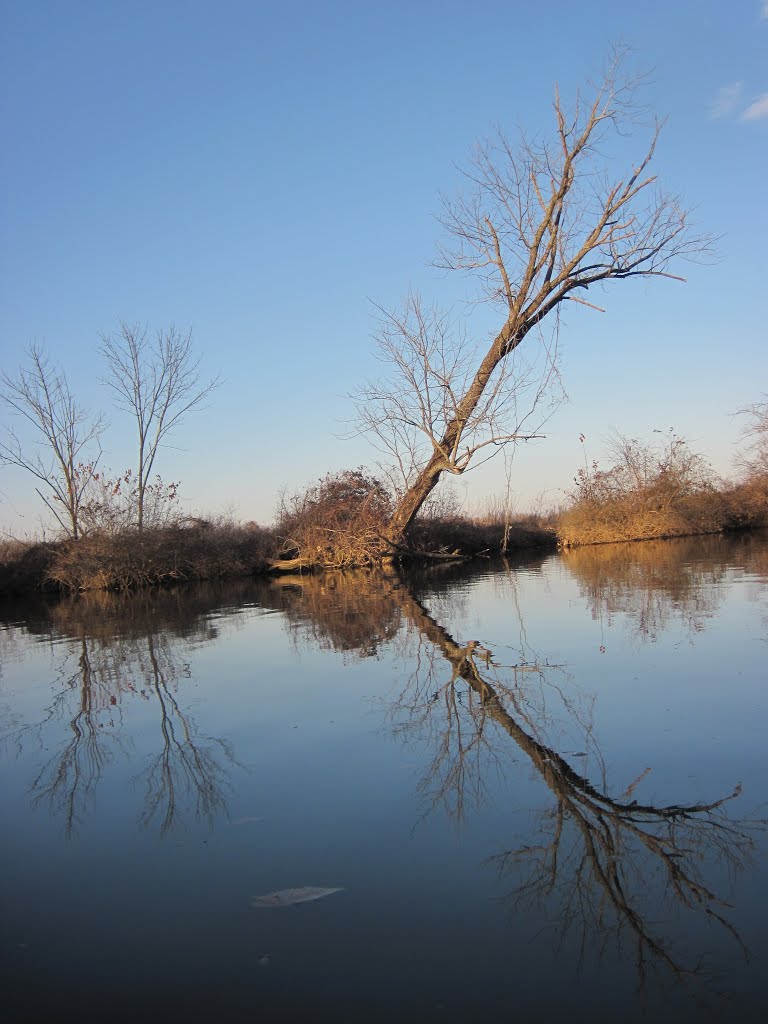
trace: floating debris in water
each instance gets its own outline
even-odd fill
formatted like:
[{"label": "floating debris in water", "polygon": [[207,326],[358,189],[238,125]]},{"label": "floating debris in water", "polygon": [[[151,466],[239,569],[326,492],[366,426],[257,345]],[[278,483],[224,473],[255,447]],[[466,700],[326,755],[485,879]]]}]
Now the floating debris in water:
[{"label": "floating debris in water", "polygon": [[261,953],[257,958],[257,965],[262,968],[269,966],[271,959],[271,954],[267,953]]},{"label": "floating debris in water", "polygon": [[252,905],[254,908],[291,906],[296,904],[315,901],[333,894],[343,891],[343,888],[326,888],[309,886],[307,887],[293,888],[269,893],[255,898]]}]

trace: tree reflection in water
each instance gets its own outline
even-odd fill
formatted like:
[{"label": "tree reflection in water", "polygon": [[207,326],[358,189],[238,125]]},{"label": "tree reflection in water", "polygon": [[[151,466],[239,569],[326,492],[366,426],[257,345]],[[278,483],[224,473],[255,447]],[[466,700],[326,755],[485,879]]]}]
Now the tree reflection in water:
[{"label": "tree reflection in water", "polygon": [[30,631],[63,642],[65,653],[60,662],[54,698],[41,722],[17,728],[11,735],[20,748],[32,739],[43,749],[47,724],[67,718],[69,737],[43,765],[29,787],[35,804],[47,803],[53,815],[63,818],[65,834],[71,837],[92,804],[102,775],[118,754],[125,758],[132,752],[121,735],[123,710],[128,697],[140,698],[158,709],[160,743],[139,776],[146,791],[140,821],[145,827],[157,826],[162,834],[191,817],[211,823],[217,813],[226,813],[230,771],[238,762],[229,742],[200,733],[193,718],[183,708],[178,697],[179,683],[191,675],[186,656],[190,641],[212,639],[211,626],[205,614],[217,596],[197,587],[198,602],[175,592],[159,592],[128,597],[96,593],[45,607],[28,622]]},{"label": "tree reflection in water", "polygon": [[142,774],[146,784],[145,808],[141,820],[146,827],[158,821],[161,833],[165,833],[177,823],[185,807],[193,809],[195,817],[211,824],[216,814],[227,810],[225,795],[229,784],[229,767],[237,762],[231,745],[223,739],[200,735],[191,716],[183,712],[175,695],[175,666],[167,648],[159,644],[160,637],[149,634],[146,639],[150,672],[144,674],[148,690],[157,701],[160,717],[161,748]]},{"label": "tree reflection in water", "polygon": [[[701,961],[688,962],[662,934],[671,908],[701,915],[725,928],[745,956],[744,944],[725,916],[727,906],[705,879],[725,866],[730,872],[746,864],[762,821],[733,819],[729,804],[742,792],[739,784],[722,796],[694,803],[651,803],[636,797],[648,768],[620,795],[613,795],[592,722],[594,697],[579,692],[562,667],[536,657],[526,648],[521,609],[515,608],[524,646],[513,664],[499,664],[491,651],[475,639],[462,644],[437,622],[418,597],[419,583],[378,579],[374,613],[365,625],[365,600],[353,601],[354,581],[343,577],[334,585],[347,591],[341,607],[356,606],[355,633],[380,637],[383,623],[399,622],[402,627],[393,643],[413,668],[406,684],[388,705],[388,721],[399,736],[428,745],[433,755],[419,783],[429,812],[442,805],[455,820],[462,820],[470,804],[484,801],[489,774],[519,772],[514,759],[521,752],[551,793],[553,803],[541,813],[537,838],[492,857],[509,890],[505,898],[518,909],[523,902],[547,903],[556,911],[560,943],[574,933],[581,950],[606,948],[609,940],[631,941],[641,981],[649,966],[668,968],[675,977],[705,976]],[[317,579],[293,582],[291,613],[295,623],[313,619],[313,632],[322,631],[335,647],[342,632],[348,644],[352,636],[335,616],[334,604],[322,599]],[[578,738],[580,761],[586,753],[600,780],[594,781],[572,766],[562,746],[563,737]],[[446,611],[451,587],[431,587],[430,597]],[[507,577],[507,598],[516,602],[515,576]],[[689,580],[686,600],[698,602]],[[372,653],[366,641],[357,649],[362,656]]]},{"label": "tree reflection in water", "polygon": [[[48,803],[52,813],[64,817],[66,835],[71,836],[94,797],[98,783],[107,765],[113,762],[115,747],[124,753],[118,732],[114,731],[115,721],[119,714],[118,700],[112,691],[116,681],[93,670],[91,649],[87,637],[81,636],[79,640],[73,640],[69,657],[65,658],[60,673],[61,685],[42,722],[19,730],[15,738],[21,744],[27,734],[36,733],[39,746],[44,746],[43,733],[48,722],[66,717],[71,714],[74,694],[74,712],[68,723],[71,736],[42,766],[30,787],[34,803]],[[70,660],[79,651],[75,672],[68,671]]]},{"label": "tree reflection in water", "polygon": [[[541,842],[517,847],[495,857],[502,876],[522,875],[507,897],[513,901],[557,897],[561,933],[580,927],[583,939],[601,936],[604,943],[611,930],[633,937],[639,971],[643,972],[649,958],[663,962],[677,974],[690,971],[654,930],[651,922],[660,919],[650,903],[672,896],[682,908],[700,911],[728,929],[740,945],[741,940],[723,915],[724,904],[703,880],[703,864],[718,860],[733,868],[740,867],[752,848],[751,823],[734,821],[725,806],[741,792],[740,785],[716,800],[691,804],[648,804],[631,798],[645,772],[618,798],[611,796],[604,778],[598,786],[579,773],[545,738],[552,712],[535,707],[536,689],[526,685],[532,675],[542,682],[557,668],[538,662],[505,667],[495,665],[490,652],[473,642],[462,647],[436,623],[417,600],[408,596],[409,615],[449,664],[452,672],[437,695],[453,712],[443,718],[447,730],[458,730],[461,716],[472,734],[490,744],[488,722],[500,727],[493,734],[496,741],[502,731],[525,753],[554,797],[554,804],[542,814]],[[439,792],[444,793],[447,780],[462,780],[468,770],[463,755],[473,744],[454,743],[454,764],[444,773]],[[576,714],[576,707],[556,680],[551,689],[568,715]],[[586,749],[598,750],[590,723],[579,716]],[[462,680],[477,699],[457,700],[457,681]]]}]

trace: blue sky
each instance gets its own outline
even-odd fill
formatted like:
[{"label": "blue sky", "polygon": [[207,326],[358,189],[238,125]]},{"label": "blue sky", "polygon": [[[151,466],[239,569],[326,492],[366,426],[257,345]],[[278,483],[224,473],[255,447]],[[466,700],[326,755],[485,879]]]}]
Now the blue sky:
[{"label": "blue sky", "polygon": [[[603,437],[613,428],[636,437],[673,426],[726,473],[731,464],[740,425],[733,412],[768,391],[765,319],[768,137],[768,5],[760,0],[649,2],[640,5],[603,2],[312,2],[0,0],[0,343],[3,369],[13,371],[29,342],[41,343],[65,367],[82,402],[109,413],[104,462],[118,471],[131,463],[130,425],[100,385],[96,344],[119,320],[192,329],[207,374],[224,378],[205,411],[189,418],[157,465],[164,478],[180,480],[188,510],[269,521],[281,486],[294,489],[329,470],[372,462],[375,454],[362,439],[342,440],[351,407],[346,395],[377,370],[372,344],[373,302],[393,307],[411,287],[461,308],[469,284],[442,276],[429,265],[439,236],[439,195],[454,192],[471,145],[495,126],[549,130],[555,81],[565,97],[600,71],[614,42],[631,45],[634,65],[653,72],[643,100],[668,120],[656,157],[656,171],[693,208],[700,228],[720,237],[717,263],[683,266],[688,284],[657,280],[618,282],[602,296],[605,314],[570,308],[561,337],[563,379],[570,398],[547,426],[547,439],[515,453],[512,486],[521,509],[542,492],[557,500],[585,454],[599,456]],[[0,469],[0,527],[35,533],[38,509],[31,478],[5,466]],[[500,460],[461,479],[459,491],[471,506],[507,488]],[[648,133],[639,127],[632,152],[641,153]]]}]

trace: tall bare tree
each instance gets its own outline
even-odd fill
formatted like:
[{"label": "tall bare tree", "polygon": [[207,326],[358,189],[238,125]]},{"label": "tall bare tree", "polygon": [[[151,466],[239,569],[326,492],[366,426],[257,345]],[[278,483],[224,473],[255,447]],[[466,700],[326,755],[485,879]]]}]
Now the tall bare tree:
[{"label": "tall bare tree", "polygon": [[[0,444],[0,461],[27,470],[39,482],[36,491],[66,534],[77,540],[81,533],[81,507],[90,482],[96,472],[101,450],[99,442],[106,425],[102,415],[91,413],[81,407],[73,396],[63,369],[52,365],[47,355],[41,347],[34,345],[27,350],[28,365],[20,367],[15,376],[4,373],[0,374],[2,386],[0,397],[9,410],[32,426],[35,439],[27,444],[11,426]],[[96,449],[95,457],[88,457]]]},{"label": "tall bare tree", "polygon": [[121,321],[117,333],[102,335],[99,350],[107,365],[107,375],[103,381],[117,396],[118,404],[133,416],[137,433],[136,482],[136,525],[140,533],[144,527],[146,494],[159,449],[187,413],[200,406],[203,401],[218,384],[218,379],[201,383],[199,371],[200,359],[193,354],[191,330],[183,335],[173,325],[149,337],[147,329]]},{"label": "tall bare tree", "polygon": [[[565,300],[600,309],[584,297],[591,286],[632,277],[676,277],[668,270],[675,258],[702,255],[710,243],[690,230],[689,215],[673,194],[663,191],[651,169],[661,125],[657,120],[646,148],[624,174],[613,177],[607,151],[612,138],[626,136],[636,121],[638,80],[624,76],[621,51],[615,55],[601,81],[567,108],[556,89],[553,103],[554,125],[549,139],[509,138],[499,130],[493,140],[479,145],[466,173],[468,192],[454,200],[444,200],[441,221],[448,235],[436,261],[439,268],[469,272],[479,285],[480,297],[498,309],[501,319],[489,345],[472,341],[442,313],[425,310],[419,298],[409,297],[403,313],[386,313],[378,339],[380,352],[391,371],[383,382],[370,385],[359,394],[360,427],[397,461],[406,481],[389,526],[389,541],[398,543],[443,473],[463,474],[481,449],[485,455],[535,433],[526,425],[553,379],[559,319]],[[512,364],[521,344],[533,332],[544,339],[543,357],[520,370]],[[542,336],[544,325],[553,330]]]}]

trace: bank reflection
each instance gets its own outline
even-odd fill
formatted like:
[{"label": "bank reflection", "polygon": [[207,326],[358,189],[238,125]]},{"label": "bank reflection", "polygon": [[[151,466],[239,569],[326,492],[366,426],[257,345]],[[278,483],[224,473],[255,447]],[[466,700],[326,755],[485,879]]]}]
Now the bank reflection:
[{"label": "bank reflection", "polygon": [[716,615],[724,599],[726,581],[734,567],[733,556],[738,552],[737,571],[751,573],[764,580],[768,577],[765,543],[756,535],[745,535],[737,538],[716,535],[663,541],[598,545],[574,549],[563,554],[564,563],[577,582],[582,596],[587,602],[593,617],[611,627],[620,616],[637,642],[653,642],[674,623],[680,623],[692,634],[703,631],[708,621]]},{"label": "bank reflection", "polygon": [[383,649],[392,643],[400,631],[403,619],[401,604],[389,578],[373,574],[328,573],[316,576],[281,576],[268,581],[259,589],[258,600],[261,605],[282,612],[294,642],[299,648],[307,644],[346,655],[353,659],[380,656]]}]

